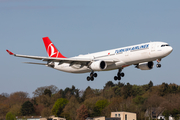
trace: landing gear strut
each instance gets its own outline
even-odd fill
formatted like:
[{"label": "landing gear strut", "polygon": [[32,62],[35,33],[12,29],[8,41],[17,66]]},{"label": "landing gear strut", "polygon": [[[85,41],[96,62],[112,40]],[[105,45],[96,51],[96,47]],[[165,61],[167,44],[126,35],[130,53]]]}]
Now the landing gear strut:
[{"label": "landing gear strut", "polygon": [[158,62],[156,66],[158,68],[162,67],[161,66],[160,61],[161,63],[161,59],[157,59],[157,63]]},{"label": "landing gear strut", "polygon": [[121,73],[122,69],[119,69],[118,74],[117,72],[117,76],[114,76],[114,80],[116,81],[117,80],[121,80],[121,77],[124,77],[125,74],[122,72]]},{"label": "landing gear strut", "polygon": [[90,74],[91,75],[87,77],[87,81],[91,81],[89,80],[93,81],[95,76],[96,77],[97,77],[97,73],[96,72],[95,74],[93,70]]}]

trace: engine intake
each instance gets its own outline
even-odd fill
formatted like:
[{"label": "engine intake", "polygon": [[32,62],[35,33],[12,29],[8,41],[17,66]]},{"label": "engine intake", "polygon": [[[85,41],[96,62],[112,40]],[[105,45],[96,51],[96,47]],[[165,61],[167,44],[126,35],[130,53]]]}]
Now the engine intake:
[{"label": "engine intake", "polygon": [[106,69],[107,65],[105,61],[96,61],[94,62],[90,65],[91,70],[92,69],[93,70],[100,71]]},{"label": "engine intake", "polygon": [[142,70],[151,70],[153,68],[154,64],[151,60],[150,62],[139,63],[136,67]]}]

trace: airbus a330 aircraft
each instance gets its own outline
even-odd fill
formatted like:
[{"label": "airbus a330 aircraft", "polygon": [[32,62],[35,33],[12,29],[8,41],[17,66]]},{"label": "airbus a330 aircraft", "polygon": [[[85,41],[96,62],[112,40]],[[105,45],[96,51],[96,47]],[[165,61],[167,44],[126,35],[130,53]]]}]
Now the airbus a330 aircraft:
[{"label": "airbus a330 aircraft", "polygon": [[157,65],[155,65],[159,68],[161,67],[160,60],[165,57],[171,53],[173,49],[171,46],[164,42],[152,42],[135,45],[126,47],[109,50],[104,51],[90,54],[76,56],[76,57],[67,58],[60,53],[53,44],[48,37],[45,37],[41,39],[43,39],[45,46],[47,52],[49,57],[34,56],[15,54],[8,50],[6,50],[9,54],[18,57],[28,58],[32,59],[41,60],[46,62],[48,63],[41,63],[27,62],[25,63],[34,64],[45,65],[61,71],[72,73],[83,73],[90,72],[90,76],[86,77],[88,81],[93,81],[95,76],[96,78],[98,74],[94,72],[97,71],[106,71],[111,70],[118,69],[118,71],[117,76],[114,76],[114,80],[121,80],[121,77],[124,77],[124,73],[120,71],[124,68],[131,65],[135,65],[136,68],[143,70],[148,70],[152,69],[154,65],[153,61],[157,60]]}]

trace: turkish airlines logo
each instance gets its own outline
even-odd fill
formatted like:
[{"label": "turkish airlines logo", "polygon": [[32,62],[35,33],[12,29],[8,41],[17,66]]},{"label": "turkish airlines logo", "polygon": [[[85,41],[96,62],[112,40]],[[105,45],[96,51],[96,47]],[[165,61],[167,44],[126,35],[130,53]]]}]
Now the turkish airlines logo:
[{"label": "turkish airlines logo", "polygon": [[53,44],[54,43],[49,44],[48,49],[49,58],[50,57],[51,57],[56,54],[57,54],[58,51],[56,49]]}]

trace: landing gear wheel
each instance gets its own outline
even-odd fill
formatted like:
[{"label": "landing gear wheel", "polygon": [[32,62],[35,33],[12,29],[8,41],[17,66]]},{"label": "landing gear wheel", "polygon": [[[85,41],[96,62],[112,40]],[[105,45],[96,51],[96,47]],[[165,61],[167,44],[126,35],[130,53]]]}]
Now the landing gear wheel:
[{"label": "landing gear wheel", "polygon": [[160,61],[161,63],[161,59],[157,59],[157,63],[158,62],[156,66],[158,68],[162,67],[161,66]]},{"label": "landing gear wheel", "polygon": [[119,82],[121,79],[121,77],[119,75],[118,78]]},{"label": "landing gear wheel", "polygon": [[114,77],[115,82],[118,78],[117,76],[114,76]]},{"label": "landing gear wheel", "polygon": [[91,81],[94,81],[94,77],[91,77]]},{"label": "landing gear wheel", "polygon": [[161,64],[158,64],[156,65],[158,69],[159,68],[161,67]]},{"label": "landing gear wheel", "polygon": [[89,80],[91,79],[88,75],[87,80],[87,81],[91,81]]},{"label": "landing gear wheel", "polygon": [[93,76],[96,77],[97,77],[97,73],[94,73]]},{"label": "landing gear wheel", "polygon": [[94,81],[94,78],[97,77],[97,73],[94,73],[93,69],[90,74],[91,75],[87,77],[87,81]]},{"label": "landing gear wheel", "polygon": [[119,75],[122,77],[126,76],[125,75],[123,72]]},{"label": "landing gear wheel", "polygon": [[115,81],[118,80],[120,81],[122,76],[123,77],[126,75],[122,72],[121,72],[123,68],[119,68],[119,70],[116,77],[115,75],[114,78]]}]

